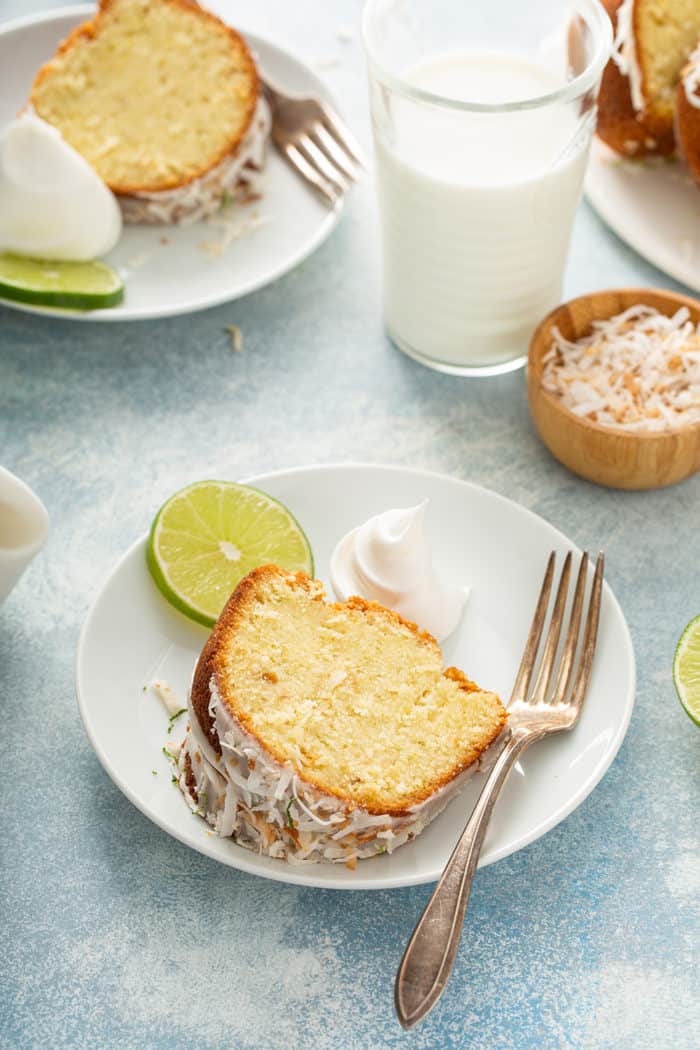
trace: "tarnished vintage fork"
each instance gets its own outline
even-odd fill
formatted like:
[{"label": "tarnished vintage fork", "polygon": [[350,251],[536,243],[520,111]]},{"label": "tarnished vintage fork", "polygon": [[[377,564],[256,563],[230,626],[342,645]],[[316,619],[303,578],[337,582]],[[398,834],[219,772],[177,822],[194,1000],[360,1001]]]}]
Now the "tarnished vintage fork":
[{"label": "tarnished vintage fork", "polygon": [[572,729],[579,718],[590,677],[596,643],[601,601],[604,561],[602,552],[598,557],[591,590],[582,641],[575,673],[574,665],[580,634],[589,555],[582,554],[564,645],[554,673],[568,592],[572,558],[570,551],[564,562],[535,684],[530,688],[544,627],[555,568],[555,551],[549,558],[535,613],[509,703],[509,732],[505,743],[489,774],[464,831],[407,945],[396,979],[395,1004],[397,1015],[404,1028],[412,1028],[436,1004],[447,984],[456,954],[473,878],[491,814],[499,794],[516,760],[530,744],[552,733]]},{"label": "tarnished vintage fork", "polygon": [[264,79],[263,90],[272,112],[272,140],[289,163],[332,207],[336,207],[351,184],[359,178],[367,165],[359,146],[350,132],[333,110],[319,99],[311,97],[292,97]]}]

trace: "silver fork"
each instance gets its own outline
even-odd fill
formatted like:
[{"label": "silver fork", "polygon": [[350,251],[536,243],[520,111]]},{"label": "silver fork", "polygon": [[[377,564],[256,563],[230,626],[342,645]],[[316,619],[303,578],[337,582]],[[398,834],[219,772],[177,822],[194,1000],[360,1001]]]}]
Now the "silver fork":
[{"label": "silver fork", "polygon": [[336,207],[351,184],[359,178],[367,165],[359,146],[350,132],[333,110],[318,98],[291,97],[263,80],[263,90],[272,112],[272,140],[289,163],[332,207]]},{"label": "silver fork", "polygon": [[509,735],[486,781],[465,828],[407,946],[397,974],[395,990],[395,1007],[401,1025],[408,1030],[421,1020],[437,1002],[447,984],[455,958],[472,883],[490,817],[499,794],[515,762],[529,745],[552,733],[572,729],[579,718],[589,682],[596,642],[601,602],[604,561],[602,551],[598,556],[575,675],[574,664],[579,643],[589,555],[582,554],[564,645],[554,673],[570,580],[572,556],[569,551],[563,566],[535,685],[530,689],[545,622],[555,567],[555,551],[549,558],[535,613],[509,703]]}]

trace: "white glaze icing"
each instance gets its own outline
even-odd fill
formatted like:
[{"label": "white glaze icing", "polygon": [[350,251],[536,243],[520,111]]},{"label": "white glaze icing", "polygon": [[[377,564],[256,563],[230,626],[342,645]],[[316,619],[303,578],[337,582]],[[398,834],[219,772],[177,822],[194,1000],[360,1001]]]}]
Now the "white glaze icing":
[{"label": "white glaze icing", "polygon": [[700,109],[700,44],[691,55],[685,68],[683,75],[683,85],[686,98],[690,105],[697,109]]},{"label": "white glaze icing", "polygon": [[624,0],[617,13],[617,25],[613,47],[612,58],[622,74],[628,78],[632,105],[637,113],[644,113],[646,106],[642,86],[642,76],[637,57],[633,20],[635,0]]},{"label": "white glaze icing", "polygon": [[[189,698],[188,702],[189,728],[177,755],[178,784],[192,811],[203,817],[221,837],[231,837],[240,845],[259,853],[297,863],[319,862],[348,863],[394,850],[416,836],[445,807],[472,774],[487,767],[497,756],[506,728],[478,760],[424,802],[408,810],[404,817],[373,813],[321,791],[303,779],[290,763],[280,765],[240,724],[225,708],[211,679],[209,710],[222,748],[219,757],[200,727]],[[187,783],[189,766],[195,782],[197,798],[192,795]]]}]

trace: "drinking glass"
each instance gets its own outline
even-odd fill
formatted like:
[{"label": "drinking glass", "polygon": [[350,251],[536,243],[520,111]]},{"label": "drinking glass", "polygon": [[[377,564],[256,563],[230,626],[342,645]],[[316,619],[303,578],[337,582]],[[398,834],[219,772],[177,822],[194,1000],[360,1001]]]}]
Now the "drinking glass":
[{"label": "drinking glass", "polygon": [[531,334],[539,321],[560,301],[563,274],[595,121],[597,91],[612,44],[611,20],[596,0],[367,0],[362,20],[368,65],[383,249],[385,325],[393,342],[408,355],[439,371],[465,375],[488,375],[509,371],[524,364]]}]

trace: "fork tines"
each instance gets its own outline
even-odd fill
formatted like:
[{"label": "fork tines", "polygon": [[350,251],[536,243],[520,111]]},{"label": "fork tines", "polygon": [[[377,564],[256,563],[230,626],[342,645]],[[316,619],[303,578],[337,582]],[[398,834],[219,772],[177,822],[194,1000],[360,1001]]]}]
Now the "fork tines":
[{"label": "fork tines", "polygon": [[361,176],[362,166],[349,144],[349,137],[344,139],[337,128],[343,126],[336,123],[329,126],[319,121],[313,121],[305,131],[299,132],[283,146],[285,154],[291,163],[332,205],[336,205],[353,182]]},{"label": "fork tines", "polygon": [[[588,555],[585,551],[581,557],[564,641],[554,682],[552,678],[565,616],[572,563],[572,552],[566,555],[561,572],[537,675],[534,686],[530,688],[544,629],[554,577],[556,554],[553,550],[549,558],[531,628],[511,696],[511,704],[518,701],[534,704],[559,704],[571,707],[574,715],[578,714],[584,699],[589,681],[598,631],[604,566],[604,553],[600,552],[597,559],[582,638],[579,645],[579,640],[588,572]],[[579,654],[575,676],[573,669],[578,648]]]},{"label": "fork tines", "polygon": [[294,98],[282,93],[265,81],[264,90],[271,107],[273,120],[272,139],[288,161],[302,177],[334,207],[339,203],[351,184],[359,179],[366,164],[360,147],[351,133],[334,111],[318,98]]}]

